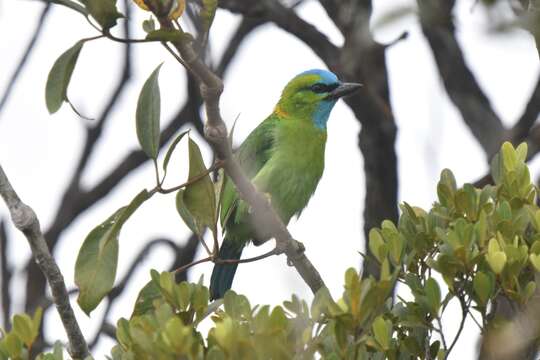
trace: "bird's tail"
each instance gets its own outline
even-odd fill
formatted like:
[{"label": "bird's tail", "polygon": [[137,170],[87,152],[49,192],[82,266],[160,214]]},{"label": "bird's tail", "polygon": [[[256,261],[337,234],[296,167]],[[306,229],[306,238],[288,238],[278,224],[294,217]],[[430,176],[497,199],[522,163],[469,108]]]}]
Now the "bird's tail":
[{"label": "bird's tail", "polygon": [[[231,288],[233,280],[238,264],[234,263],[235,264],[215,264],[212,272],[210,284],[210,294],[211,300],[222,298],[227,290]],[[240,259],[242,253],[243,247],[225,237],[219,251],[219,259],[232,259],[236,260]]]}]

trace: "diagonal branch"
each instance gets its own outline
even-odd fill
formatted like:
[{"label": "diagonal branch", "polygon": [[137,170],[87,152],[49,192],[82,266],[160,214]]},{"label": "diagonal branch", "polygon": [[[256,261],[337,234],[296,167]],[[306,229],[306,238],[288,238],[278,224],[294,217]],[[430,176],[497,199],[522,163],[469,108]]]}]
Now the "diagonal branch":
[{"label": "diagonal branch", "polygon": [[439,72],[448,95],[461,114],[465,122],[486,153],[489,158],[498,151],[500,145],[505,136],[506,131],[500,119],[494,111],[489,100],[478,84],[473,74],[467,65],[462,51],[455,35],[455,29],[452,19],[452,12],[455,0],[417,0],[420,12],[420,20],[423,32],[432,50]]},{"label": "diagonal branch", "polygon": [[[207,67],[197,55],[190,42],[183,39],[172,42],[189,70],[200,81],[200,91],[203,99],[208,120],[205,125],[205,137],[214,150],[218,158],[224,160],[224,169],[226,173],[236,186],[241,198],[249,204],[253,210],[253,216],[257,230],[270,235],[276,240],[276,250],[281,253],[285,253],[289,261],[295,268],[314,293],[325,285],[318,272],[305,255],[301,244],[294,240],[284,224],[273,209],[267,198],[256,190],[254,186],[246,176],[233,155],[228,136],[226,126],[221,116],[219,105],[219,99],[223,90],[223,84],[221,79]],[[167,17],[157,17],[163,29],[174,29],[173,24]]]},{"label": "diagonal branch", "polygon": [[535,123],[537,119],[540,112],[540,77],[539,75],[536,86],[526,106],[525,110],[520,118],[511,130],[511,138],[513,143],[518,143],[526,139],[529,132]]},{"label": "diagonal branch", "polygon": [[76,359],[84,359],[89,355],[88,348],[71,307],[63,277],[54,259],[49,251],[44,237],[41,231],[39,221],[34,211],[27,205],[22,202],[10,183],[2,167],[0,165],[0,194],[9,209],[13,223],[25,236],[31,248],[34,259],[45,276],[51,290],[56,307],[61,319],[68,337],[71,356]]},{"label": "diagonal branch", "polygon": [[51,3],[47,2],[42,11],[39,17],[38,22],[34,31],[33,35],[28,44],[25,51],[22,56],[5,89],[0,101],[0,113],[8,101],[10,96],[13,92],[13,88],[29,58],[42,32],[43,27],[48,15],[51,8]]},{"label": "diagonal branch", "polygon": [[258,2],[235,0],[224,0],[219,2],[219,6],[232,12],[241,14],[248,18],[259,19],[259,21],[270,21],[274,23],[282,29],[294,35],[309,46],[331,69],[335,69],[339,63],[338,47],[331,43],[325,34],[319,31],[316,27],[299,17],[292,8],[285,7],[280,2],[273,0],[265,0]]},{"label": "diagonal branch", "polygon": [[5,227],[5,223],[2,219],[0,222],[0,273],[1,289],[0,287],[2,308],[3,328],[5,329],[9,329],[10,318],[11,312],[11,299],[9,290],[13,273],[10,265],[7,258],[7,252],[8,238]]}]

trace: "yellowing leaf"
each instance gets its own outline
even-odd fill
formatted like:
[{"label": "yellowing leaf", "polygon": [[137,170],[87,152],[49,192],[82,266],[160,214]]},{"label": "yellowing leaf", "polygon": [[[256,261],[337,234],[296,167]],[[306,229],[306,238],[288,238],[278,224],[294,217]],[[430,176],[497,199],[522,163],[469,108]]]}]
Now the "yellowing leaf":
[{"label": "yellowing leaf", "polygon": [[[185,11],[185,7],[186,5],[185,0],[173,0],[173,2],[171,6],[171,10],[169,12],[168,18],[171,20],[175,20],[179,18],[183,13]],[[135,4],[145,11],[149,11],[149,10],[148,6],[144,3],[144,0],[133,0]]]},{"label": "yellowing leaf", "polygon": [[529,259],[536,271],[540,272],[540,255],[533,253],[532,252],[529,256]]},{"label": "yellowing leaf", "polygon": [[495,251],[493,252],[489,252],[486,256],[487,261],[491,268],[495,274],[500,274],[504,268],[506,264],[507,260],[507,257],[505,253],[501,251]]},{"label": "yellowing leaf", "polygon": [[[194,227],[197,229],[196,233],[201,233],[206,225],[214,232],[217,219],[216,218],[216,203],[214,187],[209,175],[205,174],[207,170],[204,164],[200,150],[196,143],[190,138],[188,144],[189,156],[189,180],[193,182],[186,187],[182,195],[178,195],[177,200],[177,206],[180,214],[185,220],[184,211],[179,207],[184,206],[187,211],[191,216],[194,223]],[[188,226],[193,229],[192,225],[187,222]]]}]

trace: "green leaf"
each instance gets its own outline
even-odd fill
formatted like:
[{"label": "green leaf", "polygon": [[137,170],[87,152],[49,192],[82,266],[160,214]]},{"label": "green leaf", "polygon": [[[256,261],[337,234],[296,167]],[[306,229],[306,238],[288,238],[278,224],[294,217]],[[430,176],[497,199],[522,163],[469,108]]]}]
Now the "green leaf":
[{"label": "green leaf", "polygon": [[504,142],[501,148],[501,150],[503,161],[504,167],[506,171],[511,171],[515,170],[517,163],[517,156],[516,152],[514,148],[510,142]]},{"label": "green leaf", "polygon": [[32,318],[32,329],[34,340],[39,334],[39,332],[42,319],[43,309],[39,306],[34,313],[33,317]]},{"label": "green leaf", "polygon": [[529,259],[534,268],[537,272],[540,272],[540,255],[533,253],[532,252],[529,256]]},{"label": "green leaf", "polygon": [[486,255],[486,259],[491,268],[495,274],[500,274],[504,268],[506,264],[507,260],[507,257],[505,253],[501,251],[495,251],[491,252],[487,252],[489,253]]},{"label": "green leaf", "polygon": [[123,318],[120,318],[117,322],[116,333],[116,337],[119,343],[125,347],[127,348],[131,342],[131,338],[129,330],[129,321]]},{"label": "green leaf", "polygon": [[136,129],[139,142],[143,150],[147,156],[155,160],[158,154],[160,137],[160,92],[158,80],[159,72],[162,65],[161,63],[151,74],[142,87],[138,100],[136,112]]},{"label": "green leaf", "polygon": [[119,12],[116,6],[116,0],[87,0],[86,7],[92,16],[100,25],[105,31],[113,27],[117,24],[117,19],[125,16]]},{"label": "green leaf", "polygon": [[51,0],[51,2],[57,4],[65,6],[80,13],[86,17],[89,15],[89,14],[86,8],[82,6],[78,3],[73,1],[67,0]]},{"label": "green leaf", "polygon": [[516,149],[517,161],[522,162],[522,163],[526,161],[528,149],[527,143],[525,142],[524,142],[520,144],[519,145]]},{"label": "green leaf", "polygon": [[23,344],[21,340],[15,333],[11,332],[10,332],[2,338],[2,342],[5,348],[9,354],[11,359],[19,359],[21,356],[22,351],[23,353]]},{"label": "green leaf", "polygon": [[454,176],[451,170],[447,169],[443,169],[440,176],[440,183],[444,184],[445,185],[454,193],[457,189],[456,181]]},{"label": "green leaf", "polygon": [[33,331],[33,323],[31,318],[26,314],[19,314],[14,316],[13,321],[13,330],[16,335],[23,341],[28,348],[30,348],[37,335]]},{"label": "green leaf", "polygon": [[375,320],[372,325],[373,334],[375,339],[384,351],[386,351],[390,348],[391,336],[391,324],[389,321],[385,321],[383,317],[379,315]]},{"label": "green leaf", "polygon": [[491,174],[496,185],[497,184],[498,185],[502,183],[503,179],[503,162],[499,153],[498,153],[493,156],[490,167],[491,169]]},{"label": "green leaf", "polygon": [[154,309],[153,301],[162,297],[159,285],[155,281],[151,280],[141,289],[137,297],[133,311],[131,317],[143,315]]},{"label": "green leaf", "polygon": [[386,257],[386,247],[383,238],[380,233],[378,229],[372,228],[369,233],[369,248],[374,257],[378,260],[381,264]]},{"label": "green leaf", "polygon": [[490,298],[492,294],[494,289],[493,290],[494,285],[492,279],[488,275],[483,272],[479,271],[475,276],[473,280],[473,286],[475,293],[480,301],[480,305],[485,306]]},{"label": "green leaf", "polygon": [[176,199],[176,207],[179,214],[182,219],[192,232],[201,236],[202,232],[197,226],[195,220],[193,216],[190,212],[185,204],[184,197],[185,189],[181,189],[177,192]]},{"label": "green leaf", "polygon": [[153,18],[151,16],[148,20],[144,20],[142,24],[142,27],[145,32],[148,33],[155,31],[155,22]]},{"label": "green leaf", "polygon": [[67,95],[67,90],[74,68],[83,45],[85,41],[80,41],[62,54],[54,63],[49,73],[46,85],[45,95],[47,108],[50,114],[57,112],[60,108],[63,102],[68,100]]},{"label": "green leaf", "polygon": [[62,342],[58,341],[57,340],[54,344],[53,349],[53,355],[55,359],[56,360],[63,360],[63,349]]},{"label": "green leaf", "polygon": [[524,300],[527,301],[533,296],[536,290],[536,283],[533,281],[529,281],[531,282],[528,282],[524,289],[523,294]]},{"label": "green leaf", "polygon": [[434,314],[438,313],[441,303],[441,294],[439,286],[436,280],[432,278],[428,278],[425,284],[424,290],[426,294],[429,304]]},{"label": "green leaf", "polygon": [[163,169],[166,173],[167,167],[171,157],[176,147],[180,141],[189,131],[189,130],[181,133],[175,138],[169,147],[166,153],[163,163]]},{"label": "green leaf", "polygon": [[148,199],[150,195],[145,189],[135,197],[129,205],[118,210],[104,222],[92,230],[84,241],[78,255],[75,267],[75,282],[79,289],[78,303],[82,310],[88,315],[94,310],[103,298],[112,288],[114,284],[117,267],[118,257],[118,237],[122,227],[128,219],[142,203]]},{"label": "green leaf", "polygon": [[[192,217],[197,233],[201,233],[206,225],[214,232],[216,228],[216,203],[214,187],[206,168],[199,148],[195,142],[190,138],[188,144],[190,166],[189,167],[189,181],[194,181],[186,187],[183,193],[183,204]],[[177,205],[179,204],[177,197]]]},{"label": "green leaf", "polygon": [[214,18],[218,3],[218,0],[202,0],[203,4],[202,10],[201,11],[200,16],[202,20],[205,33],[206,32],[208,32],[212,24]]},{"label": "green leaf", "polygon": [[161,29],[157,30],[151,31],[146,35],[146,40],[154,41],[169,42],[175,43],[181,41],[186,38],[191,38],[191,35],[185,33],[181,31],[174,29]]}]

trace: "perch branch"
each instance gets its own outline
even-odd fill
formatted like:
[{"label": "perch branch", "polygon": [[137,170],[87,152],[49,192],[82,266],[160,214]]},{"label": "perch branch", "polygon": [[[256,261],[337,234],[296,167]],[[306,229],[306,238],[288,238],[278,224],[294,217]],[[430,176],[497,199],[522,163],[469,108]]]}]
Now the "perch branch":
[{"label": "perch branch", "polygon": [[9,288],[11,283],[12,274],[12,270],[8,262],[7,257],[7,251],[8,237],[6,232],[5,225],[3,219],[0,223],[0,265],[1,287],[0,289],[1,293],[1,297],[3,324],[3,329],[9,329],[9,322],[11,311],[11,300]]},{"label": "perch branch", "polygon": [[31,248],[34,259],[45,276],[50,287],[56,307],[61,319],[68,337],[71,356],[76,359],[84,359],[89,355],[88,351],[88,347],[80,329],[70,304],[69,298],[62,275],[54,259],[49,251],[44,237],[41,231],[39,221],[35,213],[32,208],[22,202],[10,183],[2,167],[0,165],[0,194],[9,209],[12,220],[14,224],[25,236]]},{"label": "perch branch", "polygon": [[[205,125],[205,137],[211,145],[219,159],[223,160],[224,170],[235,184],[241,198],[253,208],[253,217],[258,230],[264,229],[264,233],[269,234],[276,239],[276,252],[286,254],[290,263],[295,267],[301,276],[314,293],[322,287],[324,283],[316,269],[306,257],[300,244],[294,240],[284,224],[272,208],[266,197],[258,192],[243,172],[233,155],[228,138],[226,125],[221,117],[219,106],[219,99],[223,89],[222,80],[206,66],[196,53],[189,41],[182,39],[172,43],[192,73],[200,82],[200,91],[204,102],[208,121]],[[172,22],[166,18],[160,17],[159,20],[162,28],[169,29],[174,28]]]},{"label": "perch branch", "polygon": [[443,0],[418,0],[422,30],[430,46],[445,88],[450,98],[461,114],[463,119],[489,158],[498,151],[501,143],[505,136],[506,131],[500,119],[493,109],[488,98],[482,90],[476,80],[474,75],[466,64],[463,53],[455,35],[455,29],[452,19],[452,12],[455,1]]}]

